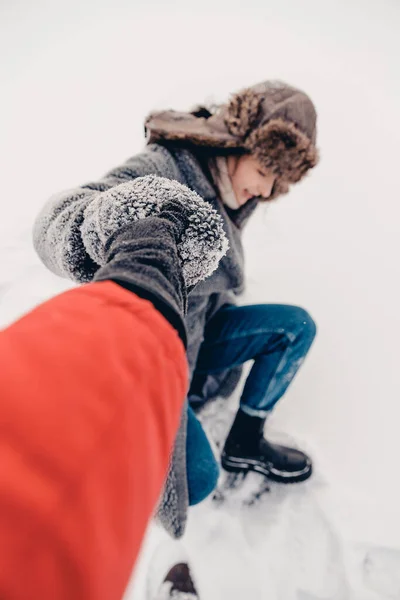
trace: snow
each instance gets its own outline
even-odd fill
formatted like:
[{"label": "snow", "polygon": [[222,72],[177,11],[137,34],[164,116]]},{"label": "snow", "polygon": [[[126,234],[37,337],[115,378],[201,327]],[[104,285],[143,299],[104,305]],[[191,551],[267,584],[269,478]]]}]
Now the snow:
[{"label": "snow", "polygon": [[[0,324],[5,325],[39,302],[73,285],[47,272],[33,253],[31,242],[32,221],[46,199],[55,192],[98,177],[141,148],[143,137],[142,121],[148,110],[166,107],[181,109],[205,99],[220,100],[232,91],[266,78],[279,78],[304,88],[314,100],[319,112],[319,141],[323,161],[310,178],[269,209],[261,208],[248,227],[245,240],[248,272],[247,302],[282,302],[305,306],[319,326],[318,339],[293,386],[278,407],[269,426],[270,436],[293,439],[312,453],[317,471],[311,482],[297,486],[273,486],[257,505],[245,508],[234,496],[219,508],[206,502],[191,511],[187,534],[181,544],[189,556],[203,600],[246,598],[276,600],[379,600],[400,598],[400,539],[398,457],[399,391],[397,340],[400,334],[398,161],[400,77],[398,72],[400,5],[392,0],[321,2],[317,0],[204,1],[195,5],[178,0],[167,3],[151,0],[146,3],[64,0],[58,2],[15,0],[0,7],[1,94],[0,107],[1,220],[0,225]],[[152,527],[125,600],[143,600],[149,562],[164,534]]]}]

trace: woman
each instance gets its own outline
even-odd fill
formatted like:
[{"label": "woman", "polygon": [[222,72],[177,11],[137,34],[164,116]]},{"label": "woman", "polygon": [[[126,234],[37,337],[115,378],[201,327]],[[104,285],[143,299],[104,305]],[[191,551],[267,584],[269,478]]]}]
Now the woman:
[{"label": "woman", "polygon": [[[235,306],[236,298],[243,290],[244,272],[241,233],[243,226],[259,202],[268,202],[289,191],[289,186],[299,181],[317,163],[316,136],[316,111],[310,99],[302,92],[283,83],[266,82],[240,92],[214,112],[203,109],[190,113],[167,111],[152,114],[146,121],[147,149],[98,181],[66,192],[50,200],[36,222],[34,236],[35,246],[44,263],[57,274],[79,281],[89,281],[103,262],[103,249],[113,231],[130,219],[129,201],[138,210],[134,196],[130,198],[129,187],[134,179],[150,174],[174,179],[195,191],[221,215],[229,244],[229,250],[213,274],[194,288],[189,295],[186,322],[188,337],[188,357],[192,380],[189,397],[202,402],[212,376],[215,395],[231,369],[253,358],[254,363],[244,387],[239,409],[222,453],[222,465],[227,471],[254,470],[281,482],[303,481],[312,474],[311,460],[302,452],[270,443],[264,438],[263,429],[268,415],[291,383],[306,355],[315,336],[315,326],[310,316],[298,307],[274,305]],[[187,504],[197,504],[213,490],[218,477],[218,466],[199,422],[189,408],[187,425],[184,414],[175,448],[172,467],[160,515],[169,530],[177,537],[183,534]],[[114,214],[114,226],[104,225],[104,215]],[[204,232],[208,236],[207,219],[203,220]]]}]

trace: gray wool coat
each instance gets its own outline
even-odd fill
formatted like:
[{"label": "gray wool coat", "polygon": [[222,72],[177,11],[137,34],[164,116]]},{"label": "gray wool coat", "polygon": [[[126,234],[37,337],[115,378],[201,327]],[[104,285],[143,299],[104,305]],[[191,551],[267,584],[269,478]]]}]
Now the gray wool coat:
[{"label": "gray wool coat", "polygon": [[[235,212],[224,206],[211,179],[195,151],[171,145],[149,144],[143,152],[131,158],[123,165],[112,170],[101,179],[53,196],[46,204],[36,220],[33,235],[34,246],[44,264],[57,275],[82,283],[91,281],[99,267],[87,253],[82,235],[86,209],[99,193],[125,182],[148,175],[156,175],[180,182],[196,192],[216,209],[223,219],[223,226],[229,242],[229,250],[220,262],[218,269],[207,279],[197,285],[189,295],[186,322],[188,342],[187,351],[190,373],[194,373],[198,354],[203,339],[206,322],[225,304],[235,304],[235,299],[244,289],[244,263],[241,239],[241,228],[256,206],[258,200],[253,200]],[[186,433],[185,415],[183,415],[181,431],[178,436],[171,469],[159,515],[165,527],[176,537],[183,534],[186,519],[187,501],[187,489],[180,495],[179,487],[180,471],[186,467],[186,461],[178,465],[181,454],[185,455]],[[230,393],[238,378],[228,378],[226,372],[219,377],[213,376],[208,387],[212,395]],[[221,381],[230,383],[230,389],[221,389]]]}]

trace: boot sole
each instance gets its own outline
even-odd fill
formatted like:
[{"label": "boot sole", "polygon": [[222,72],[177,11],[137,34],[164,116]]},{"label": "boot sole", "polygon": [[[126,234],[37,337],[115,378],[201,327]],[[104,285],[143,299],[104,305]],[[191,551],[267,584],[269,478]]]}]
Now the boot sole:
[{"label": "boot sole", "polygon": [[268,467],[255,460],[251,459],[244,460],[243,458],[239,458],[222,456],[221,461],[222,467],[229,472],[247,472],[251,471],[259,473],[272,480],[281,483],[295,483],[307,480],[312,474],[312,465],[310,461],[305,468],[299,471],[291,472],[276,470],[272,465]]}]

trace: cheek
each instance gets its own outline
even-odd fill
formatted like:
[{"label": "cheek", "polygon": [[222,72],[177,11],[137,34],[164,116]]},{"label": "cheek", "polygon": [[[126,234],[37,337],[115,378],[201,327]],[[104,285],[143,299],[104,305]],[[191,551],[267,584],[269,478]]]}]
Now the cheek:
[{"label": "cheek", "polygon": [[231,183],[234,190],[236,193],[240,188],[240,178],[238,172],[235,172],[231,178]]},{"label": "cheek", "polygon": [[247,187],[246,182],[248,178],[246,176],[246,172],[239,168],[235,174],[234,179],[235,179],[234,184],[235,189],[241,191],[242,191]]}]

